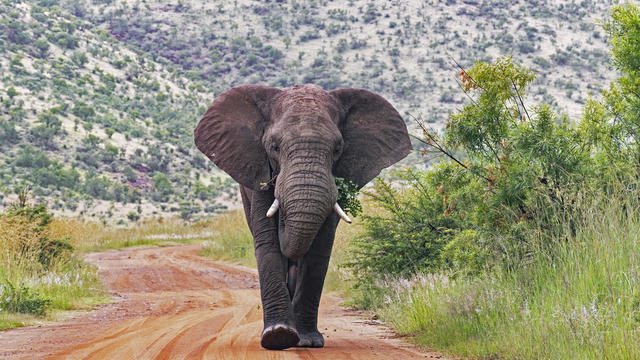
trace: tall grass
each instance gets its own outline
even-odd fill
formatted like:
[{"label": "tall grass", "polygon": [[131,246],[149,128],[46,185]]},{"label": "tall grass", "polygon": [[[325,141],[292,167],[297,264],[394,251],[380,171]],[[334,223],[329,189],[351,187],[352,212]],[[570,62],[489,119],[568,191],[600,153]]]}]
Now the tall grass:
[{"label": "tall grass", "polygon": [[[377,309],[383,319],[394,326],[400,333],[412,336],[419,343],[454,353],[478,357],[511,359],[640,359],[640,221],[637,194],[630,192],[618,198],[603,196],[584,206],[555,239],[556,246],[539,250],[528,262],[513,270],[495,269],[474,278],[457,278],[451,274],[423,274],[408,280],[389,280],[378,285],[384,291],[383,302]],[[531,234],[534,242],[537,234]]]},{"label": "tall grass", "polygon": [[108,227],[100,223],[73,219],[53,219],[49,227],[52,234],[66,234],[69,238],[69,242],[76,247],[85,251],[94,251],[144,245],[168,245],[187,242],[198,242],[208,238],[212,235],[211,225],[216,220],[210,219],[193,223],[177,218],[153,218],[140,221],[129,227]]},{"label": "tall grass", "polygon": [[105,300],[97,275],[97,269],[85,263],[72,252],[64,237],[55,237],[49,231],[48,218],[45,211],[30,208],[22,213],[18,212],[5,214],[0,214],[0,274],[0,329],[24,325],[42,318],[53,318],[58,310],[83,309],[89,308],[94,304]]},{"label": "tall grass", "polygon": [[248,227],[244,213],[240,210],[235,210],[217,216],[207,221],[206,225],[213,233],[208,237],[200,254],[214,259],[234,262],[251,267],[256,267],[256,262],[254,254],[253,239],[250,231]]}]

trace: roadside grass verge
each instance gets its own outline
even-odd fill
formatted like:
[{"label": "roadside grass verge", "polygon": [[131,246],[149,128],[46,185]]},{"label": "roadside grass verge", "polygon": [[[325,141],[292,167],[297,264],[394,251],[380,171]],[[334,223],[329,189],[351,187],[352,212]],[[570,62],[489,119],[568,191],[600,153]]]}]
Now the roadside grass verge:
[{"label": "roadside grass verge", "polygon": [[219,260],[239,263],[246,266],[255,267],[255,259],[253,249],[253,241],[242,210],[233,210],[212,217],[195,222],[191,222],[178,218],[153,218],[139,221],[128,228],[107,227],[97,222],[89,222],[73,219],[54,219],[50,226],[52,234],[68,234],[69,242],[82,251],[88,252],[139,246],[167,246],[191,243],[203,243],[203,249],[200,255]]},{"label": "roadside grass verge", "polygon": [[167,246],[188,243],[204,243],[203,255],[255,267],[252,239],[241,211],[233,211],[211,218],[192,223],[176,218],[165,219],[157,218],[141,221],[128,228],[107,227],[99,223],[65,218],[52,218],[43,207],[22,206],[20,213],[10,212],[0,215],[0,245],[3,250],[0,254],[0,330],[20,326],[28,325],[56,319],[60,311],[90,309],[95,305],[109,300],[101,287],[96,267],[82,261],[82,253],[138,246]]},{"label": "roadside grass verge", "polygon": [[51,224],[51,232],[55,234],[68,234],[69,242],[82,251],[99,251],[136,246],[165,246],[186,243],[194,243],[201,242],[212,235],[210,225],[212,219],[191,223],[178,218],[152,218],[140,221],[129,227],[108,227],[99,223],[72,219],[54,219]]},{"label": "roadside grass verge", "polygon": [[453,274],[423,274],[407,280],[390,278],[377,284],[379,291],[379,303],[375,310],[384,321],[392,325],[399,333],[413,337],[418,343],[449,352],[473,357],[511,359],[640,359],[640,270],[640,217],[637,196],[629,193],[625,199],[603,198],[584,210],[576,221],[573,229],[568,226],[557,237],[553,249],[540,250],[529,262],[514,270],[492,270],[473,278],[457,277]]},{"label": "roadside grass verge", "polygon": [[199,254],[203,256],[218,260],[233,262],[246,266],[256,268],[256,261],[254,253],[253,239],[247,224],[243,210],[234,210],[219,215],[206,221],[206,228],[212,232],[203,244],[203,248]]},{"label": "roadside grass verge", "polygon": [[61,310],[89,309],[94,305],[107,300],[99,282],[96,268],[84,262],[73,252],[73,248],[68,242],[68,238],[63,236],[59,237],[49,232],[50,218],[44,207],[28,207],[24,206],[0,215],[0,294],[0,329],[22,326],[44,320],[55,320]]}]

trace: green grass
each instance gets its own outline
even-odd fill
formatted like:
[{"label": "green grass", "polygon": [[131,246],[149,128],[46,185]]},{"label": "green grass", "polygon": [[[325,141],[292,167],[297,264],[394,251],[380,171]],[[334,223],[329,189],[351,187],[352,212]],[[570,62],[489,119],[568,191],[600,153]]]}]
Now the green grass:
[{"label": "green grass", "polygon": [[39,321],[56,319],[61,311],[68,310],[90,309],[93,305],[107,300],[99,281],[96,268],[84,262],[78,254],[74,253],[67,243],[67,234],[56,233],[51,227],[47,213],[40,208],[21,207],[19,211],[0,214],[0,293],[0,329],[32,324]]},{"label": "green grass", "polygon": [[443,274],[420,275],[410,280],[386,282],[378,285],[385,290],[384,303],[377,309],[383,320],[389,323],[401,333],[412,336],[418,343],[449,352],[477,357],[509,359],[640,359],[640,242],[640,217],[637,206],[623,205],[637,203],[628,199],[611,199],[608,203],[603,201],[585,211],[575,232],[568,229],[557,239],[557,245],[553,251],[540,251],[530,262],[513,271],[490,271],[482,276],[471,279],[456,278]]},{"label": "green grass", "polygon": [[214,217],[196,222],[191,222],[176,218],[162,218],[158,217],[140,221],[128,227],[122,227],[106,226],[100,223],[89,221],[80,221],[73,219],[55,219],[50,225],[50,231],[56,235],[64,234],[69,237],[70,243],[78,249],[84,252],[89,251],[99,251],[137,246],[167,246],[188,243],[197,243],[209,239],[213,233],[212,223],[216,221]]},{"label": "green grass", "polygon": [[204,243],[204,246],[200,253],[200,255],[218,260],[229,261],[256,268],[256,262],[254,252],[253,239],[250,231],[247,225],[244,213],[240,210],[235,210],[217,216],[209,221],[208,226],[213,233]]},{"label": "green grass", "polygon": [[84,262],[75,256],[68,259],[62,260],[46,270],[42,269],[35,271],[31,265],[26,263],[20,265],[4,263],[0,264],[0,329],[3,329],[33,324],[43,320],[54,320],[58,318],[61,311],[70,310],[90,310],[94,305],[109,301],[102,289],[98,276],[96,268]]},{"label": "green grass", "polygon": [[13,313],[4,311],[0,311],[0,331],[13,328],[26,326],[36,324],[41,321],[43,320],[34,315],[29,314]]},{"label": "green grass", "polygon": [[64,310],[88,310],[101,303],[107,302],[108,298],[103,291],[98,277],[96,268],[76,259],[72,268],[49,271],[37,275],[26,273],[16,269],[9,279],[0,268],[0,293],[0,307],[0,329],[3,329],[34,324],[46,320],[57,320]]}]

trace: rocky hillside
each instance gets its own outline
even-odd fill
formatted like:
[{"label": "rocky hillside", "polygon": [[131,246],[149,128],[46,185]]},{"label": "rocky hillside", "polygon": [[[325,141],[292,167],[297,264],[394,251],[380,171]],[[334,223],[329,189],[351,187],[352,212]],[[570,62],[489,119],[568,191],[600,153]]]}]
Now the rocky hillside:
[{"label": "rocky hillside", "polygon": [[246,0],[220,1],[186,0],[182,1],[38,0],[0,3],[0,187],[6,204],[21,187],[29,185],[38,201],[48,201],[58,212],[116,221],[177,212],[185,218],[202,216],[237,203],[234,183],[198,153],[192,143],[192,129],[214,96],[234,85],[256,83],[282,87],[303,83],[317,83],[325,88],[360,87],[380,92],[410,118],[419,117],[437,127],[445,122],[449,112],[461,107],[465,98],[457,84],[458,67],[509,55],[539,72],[528,103],[544,102],[555,104],[572,118],[580,116],[580,105],[591,95],[597,96],[614,76],[609,67],[606,40],[596,20],[605,17],[611,1],[500,1],[496,0],[398,1],[369,0],[329,1],[268,1]]}]

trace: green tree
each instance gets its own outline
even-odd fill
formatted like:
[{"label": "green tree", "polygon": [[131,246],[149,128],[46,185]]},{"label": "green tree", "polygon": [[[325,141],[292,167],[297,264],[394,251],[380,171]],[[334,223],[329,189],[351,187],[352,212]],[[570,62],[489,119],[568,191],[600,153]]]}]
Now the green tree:
[{"label": "green tree", "polygon": [[86,138],[83,139],[83,144],[84,142],[85,147],[89,148],[93,148],[101,142],[100,138],[92,134],[88,134]]},{"label": "green tree", "polygon": [[73,63],[75,63],[78,67],[83,68],[88,62],[88,58],[86,54],[84,52],[80,51],[76,51],[71,55],[71,59]]},{"label": "green tree", "polygon": [[128,182],[133,182],[137,180],[137,176],[135,172],[131,167],[128,166],[124,168],[123,174]]},{"label": "green tree", "polygon": [[62,121],[58,119],[58,117],[49,111],[45,111],[38,116],[38,121],[40,124],[33,128],[32,127],[31,133],[36,139],[40,144],[47,146],[52,146],[54,137],[56,135],[61,131]]},{"label": "green tree", "polygon": [[10,86],[6,91],[7,95],[12,99],[19,94],[13,86]]},{"label": "green tree", "polygon": [[153,176],[152,180],[153,182],[153,186],[156,191],[160,196],[160,200],[164,201],[168,200],[168,198],[173,192],[173,187],[170,180],[165,174],[161,173],[157,173],[157,174]]},{"label": "green tree", "polygon": [[591,120],[608,129],[617,139],[632,138],[635,146],[627,149],[634,150],[640,142],[640,63],[639,59],[640,49],[640,9],[637,4],[630,2],[613,6],[611,12],[611,19],[604,24],[604,28],[609,34],[614,66],[622,74],[605,94],[605,101],[600,109],[594,109],[600,116]]},{"label": "green tree", "polygon": [[49,42],[45,39],[43,38],[38,38],[33,44],[35,51],[36,49],[35,55],[40,58],[43,59],[47,57],[49,52],[50,46]]},{"label": "green tree", "polygon": [[[526,88],[534,79],[532,71],[513,63],[510,58],[503,58],[493,63],[478,62],[469,71],[460,71],[461,85],[470,101],[459,111],[451,115],[444,136],[427,129],[421,122],[424,137],[421,141],[424,153],[444,159],[429,170],[400,172],[397,176],[410,186],[401,190],[386,181],[378,182],[371,197],[386,210],[386,214],[364,216],[365,232],[354,244],[352,267],[363,280],[386,273],[406,275],[418,271],[439,269],[457,264],[474,253],[475,262],[467,264],[461,271],[477,271],[486,263],[495,262],[515,267],[534,250],[526,242],[528,232],[543,227],[549,240],[565,225],[549,217],[559,213],[572,211],[574,203],[560,193],[579,186],[597,186],[603,176],[594,176],[598,168],[594,148],[586,146],[581,128],[573,125],[565,118],[554,114],[547,105],[527,107],[523,100]],[[554,246],[550,243],[541,246]]]},{"label": "green tree", "polygon": [[119,148],[110,144],[106,144],[104,149],[102,152],[101,157],[102,162],[108,164],[113,162],[116,160],[119,153]]},{"label": "green tree", "polygon": [[83,102],[78,102],[74,104],[74,108],[72,109],[72,113],[76,116],[80,118],[85,121],[87,121],[95,116],[95,111],[93,107]]}]

